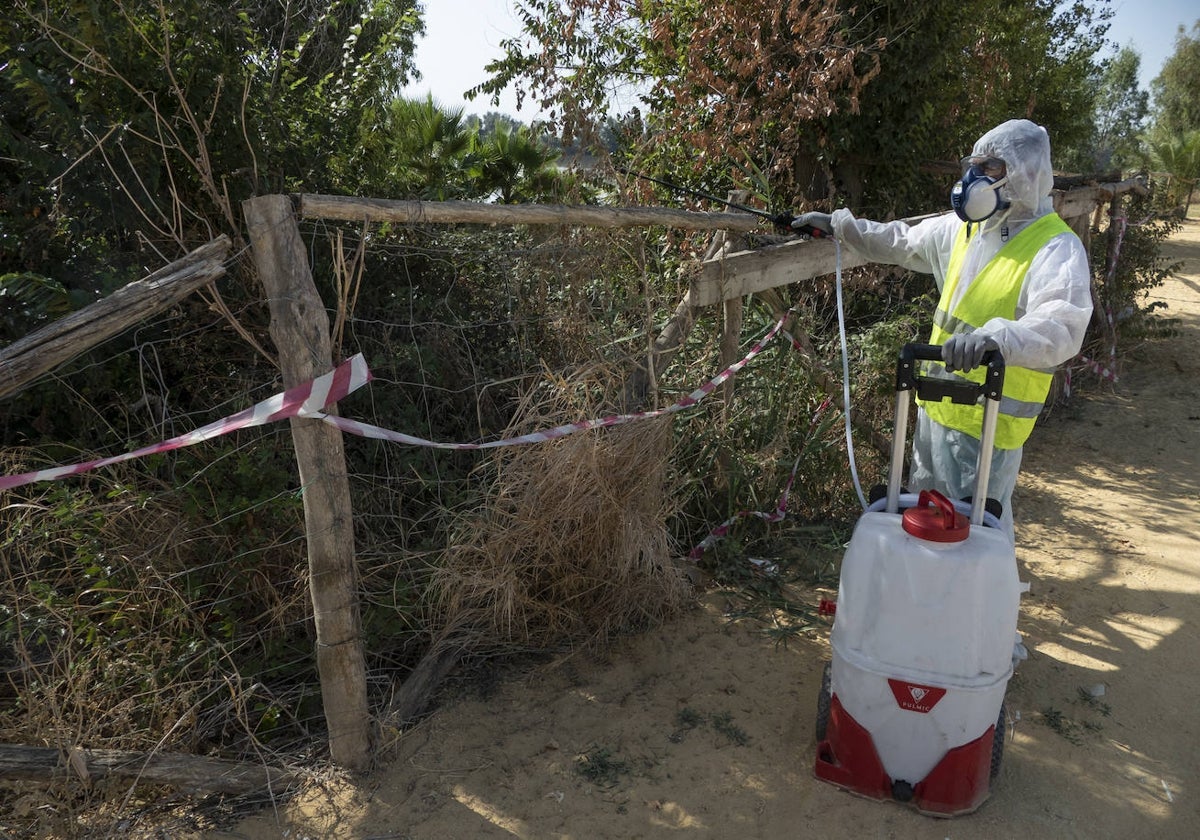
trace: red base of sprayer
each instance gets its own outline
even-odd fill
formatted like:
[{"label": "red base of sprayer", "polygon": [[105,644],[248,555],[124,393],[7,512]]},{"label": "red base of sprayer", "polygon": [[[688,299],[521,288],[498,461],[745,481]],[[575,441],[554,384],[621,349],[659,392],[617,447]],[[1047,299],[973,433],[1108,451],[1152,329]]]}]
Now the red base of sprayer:
[{"label": "red base of sprayer", "polygon": [[975,740],[950,750],[924,779],[914,782],[891,779],[886,772],[876,750],[870,733],[845,711],[837,696],[832,695],[824,735],[818,742],[815,774],[817,778],[864,797],[881,800],[894,800],[914,806],[918,811],[932,816],[949,817],[972,813],[980,807],[990,794],[992,777],[998,764],[998,751],[995,747],[996,726],[991,727]]}]

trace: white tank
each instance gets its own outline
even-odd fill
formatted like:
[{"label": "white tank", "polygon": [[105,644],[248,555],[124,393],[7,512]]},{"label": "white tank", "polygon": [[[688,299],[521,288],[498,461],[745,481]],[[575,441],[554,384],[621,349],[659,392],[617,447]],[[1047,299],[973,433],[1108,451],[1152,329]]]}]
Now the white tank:
[{"label": "white tank", "polygon": [[870,732],[883,765],[891,778],[915,783],[924,778],[948,750],[971,742],[997,722],[1011,668],[1021,591],[1012,543],[1001,529],[962,523],[960,536],[944,542],[918,537],[921,528],[905,528],[903,513],[867,512],[858,522],[843,561],[831,646],[833,650],[832,690],[848,713]]}]

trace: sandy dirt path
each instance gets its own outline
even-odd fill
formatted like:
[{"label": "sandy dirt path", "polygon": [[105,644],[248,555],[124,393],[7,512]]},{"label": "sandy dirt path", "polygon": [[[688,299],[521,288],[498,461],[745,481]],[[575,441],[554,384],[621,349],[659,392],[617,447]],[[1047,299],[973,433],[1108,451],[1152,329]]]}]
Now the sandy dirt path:
[{"label": "sandy dirt path", "polygon": [[984,840],[999,838],[1200,838],[1200,535],[1200,223],[1194,215],[1169,244],[1168,255],[1185,261],[1183,272],[1157,293],[1179,325],[1174,337],[1137,346],[1123,357],[1120,380],[1111,387],[1088,390],[1040,426],[1028,448],[1016,505],[1020,575],[1033,586],[1023,602],[1020,626],[1031,654],[1009,685],[1010,730],[996,791],[975,815],[938,821],[894,804],[862,800],[814,779],[814,718],[820,671],[828,655],[828,631],[778,645],[755,623],[731,623],[720,595],[666,626],[620,643],[600,661],[582,656],[505,681],[484,698],[457,700],[397,739],[390,762],[364,781],[318,787],[215,836],[230,838],[419,838],[550,838],[580,840],[643,838],[866,838]]}]

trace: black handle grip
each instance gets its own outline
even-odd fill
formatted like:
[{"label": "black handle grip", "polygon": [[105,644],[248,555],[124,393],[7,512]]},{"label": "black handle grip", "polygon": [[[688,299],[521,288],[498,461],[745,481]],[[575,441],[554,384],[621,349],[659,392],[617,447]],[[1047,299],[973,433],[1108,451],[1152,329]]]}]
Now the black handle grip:
[{"label": "black handle grip", "polygon": [[799,218],[789,213],[785,213],[774,216],[772,220],[778,230],[785,233],[791,233],[808,236],[815,239],[822,238],[827,238],[831,235],[823,230],[810,225],[793,226],[794,221]]},{"label": "black handle grip", "polygon": [[900,351],[900,361],[910,360],[931,361],[942,361],[942,349],[941,345],[936,345],[916,343],[908,343],[903,346]]},{"label": "black handle grip", "polygon": [[791,227],[792,232],[802,235],[806,235],[814,239],[828,238],[830,234],[823,230],[814,226],[808,225],[803,225],[799,227]]},{"label": "black handle grip", "polygon": [[948,398],[953,402],[961,404],[975,404],[980,396],[998,401],[1002,394],[1005,366],[1003,357],[999,350],[989,350],[984,354],[982,362],[987,369],[983,382],[978,384],[958,375],[952,379],[920,375],[917,361],[942,362],[942,345],[910,343],[901,347],[897,365],[896,390],[915,390],[920,399],[930,401],[938,401]]}]

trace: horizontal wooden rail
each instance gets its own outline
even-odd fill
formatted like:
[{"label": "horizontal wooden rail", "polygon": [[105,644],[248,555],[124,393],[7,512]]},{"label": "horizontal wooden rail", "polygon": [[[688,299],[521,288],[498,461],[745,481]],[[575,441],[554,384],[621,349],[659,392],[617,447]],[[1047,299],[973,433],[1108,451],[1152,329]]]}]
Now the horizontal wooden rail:
[{"label": "horizontal wooden rail", "polygon": [[711,212],[689,211],[668,208],[533,204],[503,205],[463,201],[414,201],[303,194],[297,197],[297,213],[303,218],[353,221],[442,224],[571,225],[607,228],[658,226],[692,230],[725,230],[748,231],[758,228],[763,222],[758,216],[740,212]]},{"label": "horizontal wooden rail", "polygon": [[1116,196],[1128,192],[1136,192],[1144,195],[1148,190],[1142,179],[1132,178],[1122,181],[1086,186],[1055,194],[1055,210],[1065,219],[1092,213],[1098,204],[1110,201]]},{"label": "horizontal wooden rail", "polygon": [[[686,299],[690,306],[709,306],[732,298],[764,291],[771,288],[834,273],[836,266],[836,245],[829,239],[814,240],[798,239],[752,250],[735,252],[718,256],[704,262],[699,275],[691,283]],[[842,248],[842,269],[864,265],[868,262],[847,248]],[[930,216],[905,218],[906,223],[914,224]]]}]

